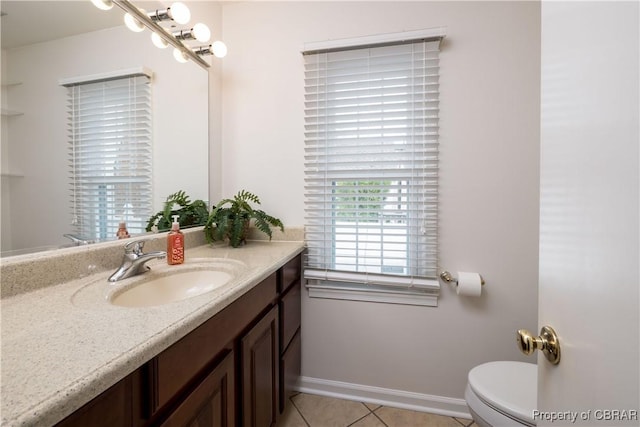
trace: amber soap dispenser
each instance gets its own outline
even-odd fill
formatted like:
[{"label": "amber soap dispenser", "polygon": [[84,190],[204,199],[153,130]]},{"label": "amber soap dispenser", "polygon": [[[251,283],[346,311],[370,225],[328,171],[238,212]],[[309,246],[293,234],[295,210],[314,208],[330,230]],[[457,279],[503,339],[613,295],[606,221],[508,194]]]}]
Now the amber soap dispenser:
[{"label": "amber soap dispenser", "polygon": [[179,227],[178,216],[174,214],[173,219],[172,227],[167,237],[167,261],[169,265],[183,264],[184,260],[184,236]]}]

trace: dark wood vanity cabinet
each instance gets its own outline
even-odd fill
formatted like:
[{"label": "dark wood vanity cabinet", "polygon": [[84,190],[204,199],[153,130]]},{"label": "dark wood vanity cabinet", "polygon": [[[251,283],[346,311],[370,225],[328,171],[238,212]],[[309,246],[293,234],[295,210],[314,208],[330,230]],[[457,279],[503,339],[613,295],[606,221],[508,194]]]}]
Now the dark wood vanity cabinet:
[{"label": "dark wood vanity cabinet", "polygon": [[279,321],[279,347],[278,351],[279,357],[279,411],[282,412],[300,376],[301,368],[301,270],[301,256],[298,256],[285,265],[279,272],[280,296],[278,304],[280,312]]},{"label": "dark wood vanity cabinet", "polygon": [[300,294],[301,256],[298,255],[220,312],[57,425],[62,427],[85,426],[126,426],[135,427],[158,426],[166,427],[181,426],[207,427],[228,426],[266,427],[274,426],[300,374]]}]

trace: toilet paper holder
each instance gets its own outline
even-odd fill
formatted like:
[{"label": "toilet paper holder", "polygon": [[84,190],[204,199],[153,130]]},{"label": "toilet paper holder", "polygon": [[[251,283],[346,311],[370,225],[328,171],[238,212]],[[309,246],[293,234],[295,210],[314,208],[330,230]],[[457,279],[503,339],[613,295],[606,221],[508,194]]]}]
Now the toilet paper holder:
[{"label": "toilet paper holder", "polygon": [[[458,279],[454,277],[453,276],[450,272],[445,270],[440,273],[440,278],[444,281],[448,283],[458,283]],[[485,283],[484,279],[480,274],[481,284],[481,285],[485,285]]]}]

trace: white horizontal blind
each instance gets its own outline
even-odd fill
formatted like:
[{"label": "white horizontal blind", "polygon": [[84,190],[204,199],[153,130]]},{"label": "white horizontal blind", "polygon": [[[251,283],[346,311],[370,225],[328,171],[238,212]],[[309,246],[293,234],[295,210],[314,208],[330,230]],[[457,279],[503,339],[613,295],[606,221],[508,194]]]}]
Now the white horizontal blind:
[{"label": "white horizontal blind", "polygon": [[388,275],[435,278],[437,273],[438,153],[439,72],[439,40],[425,41],[305,54],[305,201],[308,254],[305,274],[308,278],[329,277],[339,281],[341,274],[326,275],[317,271],[343,271],[344,282],[353,281],[353,272],[361,274],[363,283],[392,283],[378,275]]},{"label": "white horizontal blind", "polygon": [[146,222],[152,214],[152,142],[150,78],[138,75],[68,86],[69,147],[72,218],[75,233],[85,239],[101,239],[115,237],[119,222],[126,221],[129,233],[144,233]]}]

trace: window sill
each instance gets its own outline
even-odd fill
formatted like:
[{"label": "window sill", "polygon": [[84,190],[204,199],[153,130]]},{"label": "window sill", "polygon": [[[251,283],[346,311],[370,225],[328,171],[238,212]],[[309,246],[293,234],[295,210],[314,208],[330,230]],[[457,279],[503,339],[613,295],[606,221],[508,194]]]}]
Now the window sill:
[{"label": "window sill", "polygon": [[310,298],[320,298],[372,302],[393,304],[414,305],[436,307],[440,288],[438,281],[435,280],[426,287],[416,288],[404,288],[400,289],[396,287],[365,284],[346,283],[314,280],[309,280],[306,285]]}]

